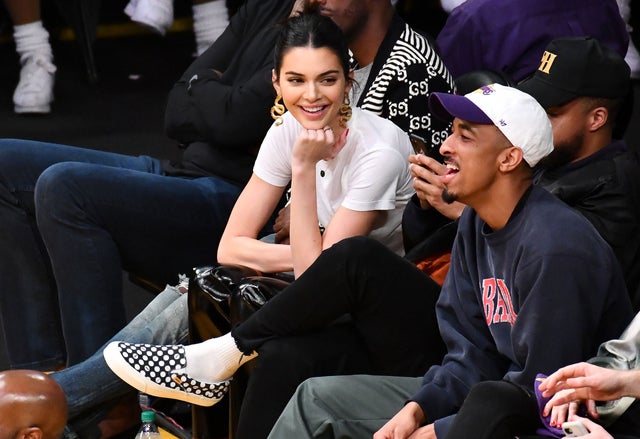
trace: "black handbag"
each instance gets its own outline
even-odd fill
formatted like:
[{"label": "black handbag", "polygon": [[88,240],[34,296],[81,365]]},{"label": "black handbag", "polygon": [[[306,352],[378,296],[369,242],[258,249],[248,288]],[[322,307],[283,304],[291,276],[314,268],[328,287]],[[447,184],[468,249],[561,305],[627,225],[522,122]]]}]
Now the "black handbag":
[{"label": "black handbag", "polygon": [[230,301],[230,323],[233,326],[245,320],[259,309],[268,301],[289,285],[292,279],[288,279],[284,277],[256,276],[251,276],[244,279],[236,285],[231,294]]},{"label": "black handbag", "polygon": [[219,336],[229,331],[231,327],[247,318],[293,281],[293,276],[288,273],[277,273],[264,275],[256,270],[242,266],[204,266],[195,268],[189,283],[189,305],[190,319],[202,334],[198,338],[204,338],[208,336]]},{"label": "black handbag", "polygon": [[202,341],[212,337],[218,337],[230,331],[231,327],[230,314],[230,297],[237,284],[247,277],[259,274],[254,270],[239,266],[205,266],[195,268],[189,282],[188,295],[188,302],[191,342]]}]

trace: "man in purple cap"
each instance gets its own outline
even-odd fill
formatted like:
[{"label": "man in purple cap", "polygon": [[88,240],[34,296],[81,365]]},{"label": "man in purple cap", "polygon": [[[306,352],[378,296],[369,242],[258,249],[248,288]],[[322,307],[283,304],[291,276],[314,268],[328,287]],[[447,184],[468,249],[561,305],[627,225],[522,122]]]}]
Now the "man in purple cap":
[{"label": "man in purple cap", "polygon": [[[635,311],[639,309],[638,279],[640,274],[640,231],[638,175],[640,171],[635,151],[629,151],[623,141],[612,139],[614,119],[630,86],[630,70],[622,56],[591,38],[572,37],[555,39],[546,48],[539,67],[533,76],[519,85],[519,89],[530,94],[546,109],[554,130],[554,151],[541,162],[533,182],[562,199],[586,217],[611,246],[621,264]],[[481,382],[471,390],[445,439],[469,438],[482,439],[512,439],[516,436],[530,437],[540,429],[536,437],[553,435],[563,437],[561,426],[567,414],[563,408],[553,415],[541,416],[544,399],[528,385],[522,388],[504,380]],[[588,362],[616,369],[638,369],[640,341],[640,313],[634,321],[619,339],[606,342]],[[636,437],[640,429],[639,417],[640,405],[629,398],[601,405],[589,413],[615,437]],[[589,420],[581,419],[594,437],[611,437]],[[583,371],[582,366],[576,366],[574,370]],[[492,422],[484,422],[489,416]]]},{"label": "man in purple cap", "polygon": [[[551,125],[543,108],[530,96],[518,90],[493,84],[463,96],[434,93],[430,99],[431,110],[438,118],[453,119],[453,132],[440,148],[448,170],[441,178],[444,186],[443,196],[448,202],[459,201],[468,205],[461,217],[451,259],[451,266],[435,310],[440,330],[448,352],[441,364],[431,367],[422,378],[386,377],[365,375],[315,378],[305,381],[298,389],[270,434],[269,438],[289,438],[372,437],[376,439],[427,438],[444,437],[451,419],[474,384],[486,380],[504,379],[531,388],[537,373],[549,373],[561,365],[577,361],[594,352],[608,334],[615,334],[630,321],[632,313],[619,265],[610,248],[583,216],[541,188],[532,185],[533,167],[553,150]],[[404,319],[426,318],[434,310],[406,308]],[[388,267],[386,271],[398,279],[403,277],[401,267]]]},{"label": "man in purple cap", "polygon": [[[554,151],[536,167],[534,183],[549,191],[584,215],[595,227],[612,248],[622,267],[630,297],[635,311],[640,310],[640,181],[637,177],[640,173],[640,167],[637,152],[615,136],[631,83],[629,68],[621,55],[594,39],[587,37],[568,37],[553,40],[539,55],[539,68],[532,77],[519,84],[518,88],[534,97],[546,111],[553,128]],[[414,184],[417,194],[405,208],[403,226],[405,241],[410,243],[408,257],[412,260],[420,260],[437,253],[441,249],[450,251],[455,233],[456,220],[462,212],[463,206],[459,203],[446,204],[441,200],[442,186],[439,176],[447,170],[441,163],[424,155],[411,157]]]}]

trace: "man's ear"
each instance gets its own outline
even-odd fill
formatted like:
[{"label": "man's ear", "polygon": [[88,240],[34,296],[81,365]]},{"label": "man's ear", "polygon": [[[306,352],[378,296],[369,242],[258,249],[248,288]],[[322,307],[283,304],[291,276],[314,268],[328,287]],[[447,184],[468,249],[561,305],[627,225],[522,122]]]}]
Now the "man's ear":
[{"label": "man's ear", "polygon": [[598,130],[604,126],[608,122],[609,114],[607,108],[600,106],[602,107],[597,107],[591,110],[588,115],[588,127],[589,131],[593,132]]},{"label": "man's ear", "polygon": [[500,171],[505,172],[505,173],[510,172],[518,166],[523,160],[523,152],[521,148],[516,146],[511,146],[504,149],[499,158],[500,162],[500,166],[499,167]]},{"label": "man's ear", "polygon": [[15,437],[15,439],[42,439],[43,435],[42,430],[38,427],[23,427],[18,433]]}]

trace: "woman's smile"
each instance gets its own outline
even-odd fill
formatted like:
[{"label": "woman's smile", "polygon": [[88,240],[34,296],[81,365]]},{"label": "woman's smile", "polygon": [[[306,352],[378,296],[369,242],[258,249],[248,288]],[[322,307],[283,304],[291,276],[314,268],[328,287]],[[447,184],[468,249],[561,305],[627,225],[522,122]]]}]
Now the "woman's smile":
[{"label": "woman's smile", "polygon": [[325,109],[327,107],[325,106],[319,106],[309,107],[301,106],[302,109],[308,113],[312,113],[313,114],[318,113]]},{"label": "woman's smile", "polygon": [[[299,106],[308,121],[316,121],[325,119],[325,116],[329,107],[328,105],[322,105],[320,106],[317,105],[313,106]],[[304,127],[305,123],[302,121],[300,121]]]}]

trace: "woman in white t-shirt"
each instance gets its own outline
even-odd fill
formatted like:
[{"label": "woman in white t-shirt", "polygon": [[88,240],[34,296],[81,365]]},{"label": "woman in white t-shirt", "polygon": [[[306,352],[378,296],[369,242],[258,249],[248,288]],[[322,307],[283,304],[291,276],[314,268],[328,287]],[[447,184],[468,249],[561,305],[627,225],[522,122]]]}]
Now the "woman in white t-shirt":
[{"label": "woman in white t-shirt", "polygon": [[[345,238],[358,235],[370,235],[402,255],[401,218],[403,209],[413,193],[407,158],[413,152],[407,134],[391,122],[359,108],[350,109],[348,96],[354,75],[349,69],[349,54],[345,40],[339,32],[327,35],[317,32],[312,36],[292,33],[276,49],[273,83],[278,95],[272,113],[276,120],[261,145],[252,176],[235,205],[218,248],[218,263],[226,265],[243,265],[264,272],[294,271],[297,277],[311,265],[324,249]],[[258,234],[274,211],[290,182],[291,186],[290,213],[290,245],[268,243],[258,240]],[[280,99],[288,111],[284,112]]]},{"label": "woman in white t-shirt", "polygon": [[[407,163],[412,150],[408,136],[391,122],[367,111],[349,108],[347,97],[352,83],[347,45],[341,32],[331,19],[316,13],[305,13],[289,19],[275,47],[274,87],[289,112],[274,106],[273,114],[276,121],[267,134],[257,158],[252,177],[236,203],[219,246],[218,257],[220,263],[248,266],[263,272],[293,271],[298,277],[313,263],[323,250],[343,239],[359,235],[371,235],[401,254],[401,212],[414,191]],[[217,403],[227,391],[230,378],[238,367],[257,356],[258,345],[244,353],[239,350],[232,331],[223,336],[187,346],[156,346],[112,341],[103,352],[110,368],[121,378],[139,390],[152,395],[177,399],[205,406]],[[290,245],[268,243],[258,239],[258,234],[276,208],[290,182]],[[286,293],[286,289],[269,304],[275,305]],[[286,310],[278,322],[287,327]],[[254,320],[265,307],[251,316]]]}]

